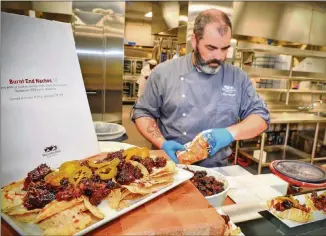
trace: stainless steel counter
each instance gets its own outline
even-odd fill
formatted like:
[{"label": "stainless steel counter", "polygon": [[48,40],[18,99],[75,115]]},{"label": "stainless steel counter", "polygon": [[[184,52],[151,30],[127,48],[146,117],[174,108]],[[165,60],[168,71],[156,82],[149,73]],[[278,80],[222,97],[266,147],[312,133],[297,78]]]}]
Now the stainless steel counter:
[{"label": "stainless steel counter", "polygon": [[275,124],[301,123],[326,123],[326,118],[324,117],[319,116],[315,114],[311,114],[303,112],[271,112],[270,114],[271,124]]},{"label": "stainless steel counter", "polygon": [[[267,161],[263,163],[263,152],[273,152],[282,150],[279,159],[285,159],[288,153],[292,153],[295,157],[300,158],[301,161],[307,161],[313,164],[314,161],[319,161],[326,160],[326,157],[322,157],[315,159],[316,148],[318,137],[319,128],[321,123],[326,123],[326,118],[313,113],[301,112],[270,112],[270,124],[286,124],[286,130],[284,142],[284,145],[265,146],[266,133],[262,133],[261,138],[259,159],[253,158],[253,151],[259,148],[239,148],[239,143],[237,140],[236,148],[235,163],[237,163],[237,157],[239,152],[244,156],[258,163],[258,174],[260,174],[263,166],[267,167],[270,163]],[[290,124],[316,124],[316,127],[313,142],[313,146],[311,155],[303,152],[299,150],[287,145],[289,136]]]}]

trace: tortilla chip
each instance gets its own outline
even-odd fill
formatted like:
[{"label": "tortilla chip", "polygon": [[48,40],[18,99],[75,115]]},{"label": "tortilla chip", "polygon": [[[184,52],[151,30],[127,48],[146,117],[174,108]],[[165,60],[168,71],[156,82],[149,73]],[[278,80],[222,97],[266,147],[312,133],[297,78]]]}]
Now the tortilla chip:
[{"label": "tortilla chip", "polygon": [[110,208],[115,209],[115,210],[118,209],[119,204],[122,199],[122,195],[120,187],[119,189],[114,189],[112,190],[107,198],[108,199]]},{"label": "tortilla chip", "polygon": [[143,175],[142,179],[149,179],[149,173],[146,167],[140,163],[135,161],[130,160],[129,162],[134,166],[139,168],[141,171],[141,172]]},{"label": "tortilla chip", "polygon": [[23,204],[23,199],[25,195],[26,194],[22,194],[15,192],[17,191],[8,190],[10,191],[1,191],[1,210],[5,213],[10,211],[14,208],[19,206]]},{"label": "tortilla chip", "polygon": [[18,221],[25,223],[28,223],[34,221],[36,217],[39,214],[36,212],[30,212],[28,213],[22,214],[12,215],[12,217]]},{"label": "tortilla chip", "polygon": [[85,228],[91,221],[91,217],[87,214],[82,212],[87,210],[83,202],[68,209],[66,209],[44,220],[39,223],[40,228],[44,230],[56,227],[57,228],[61,228],[67,226],[69,226],[73,228],[79,228],[83,229],[83,227]]},{"label": "tortilla chip", "polygon": [[130,201],[128,200],[124,200],[120,201],[117,211],[118,210],[119,211],[131,205]]},{"label": "tortilla chip", "polygon": [[121,198],[124,199],[130,195],[131,194],[133,194],[127,189],[123,189],[122,191]]},{"label": "tortilla chip", "polygon": [[154,185],[151,187],[152,193],[159,191],[159,190],[168,186],[172,184],[173,183],[173,179],[170,179],[172,180],[163,183],[159,183]]},{"label": "tortilla chip", "polygon": [[151,180],[144,182],[140,182],[143,183],[145,187],[151,187],[151,186],[163,183],[168,183],[172,181],[173,181],[173,175],[169,174],[171,175],[166,175],[162,177],[159,177],[151,178]]},{"label": "tortilla chip", "polygon": [[123,187],[127,189],[132,193],[141,194],[143,195],[151,193],[152,191],[150,187],[146,187],[142,184],[132,183],[128,185],[123,185]]},{"label": "tortilla chip", "polygon": [[138,198],[143,196],[143,195],[135,193],[131,193],[125,197],[124,200],[134,200]]},{"label": "tortilla chip", "polygon": [[296,208],[293,208],[285,210],[282,212],[278,211],[274,211],[275,214],[279,217],[285,219],[291,220],[296,222],[305,223],[309,222],[309,221],[313,220],[313,216],[312,212],[310,212],[308,213],[303,211]]},{"label": "tortilla chip", "polygon": [[50,228],[44,231],[43,235],[46,236],[59,236],[57,235],[64,236],[72,235],[76,233],[76,229],[73,228],[69,226],[64,226],[66,227],[58,228]]},{"label": "tortilla chip", "polygon": [[150,178],[152,178],[154,176],[159,177],[157,176],[165,175],[167,173],[176,173],[176,166],[174,162],[172,161],[167,161],[166,166],[162,168],[153,168],[153,172],[150,174]]},{"label": "tortilla chip", "polygon": [[98,208],[90,203],[88,197],[83,196],[85,207],[95,216],[100,219],[103,219],[104,218],[104,214],[101,212],[100,212]]},{"label": "tortilla chip", "polygon": [[7,211],[7,215],[21,215],[33,213],[37,213],[42,210],[41,209],[37,209],[29,210],[22,205],[20,205],[12,209],[8,212]]},{"label": "tortilla chip", "polygon": [[305,202],[306,206],[310,208],[314,211],[318,210],[317,209],[314,204],[311,198],[311,194],[306,194],[304,195],[305,197]]},{"label": "tortilla chip", "polygon": [[83,199],[81,196],[80,198],[76,198],[70,201],[59,201],[55,200],[46,205],[40,212],[37,217],[36,216],[35,223],[36,223],[45,219],[62,211],[78,204],[79,203],[83,201]]},{"label": "tortilla chip", "polygon": [[25,192],[27,192],[23,190],[24,184],[23,186],[24,182],[25,179],[21,180],[17,182],[13,182],[8,185],[4,186],[1,191],[14,191],[20,193]]}]

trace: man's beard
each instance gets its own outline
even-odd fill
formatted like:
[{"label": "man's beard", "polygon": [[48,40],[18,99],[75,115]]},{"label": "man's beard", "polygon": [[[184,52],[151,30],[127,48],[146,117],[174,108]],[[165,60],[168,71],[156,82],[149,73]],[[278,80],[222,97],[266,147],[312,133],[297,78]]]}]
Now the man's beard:
[{"label": "man's beard", "polygon": [[[203,72],[211,75],[215,74],[220,70],[220,66],[223,62],[223,61],[215,59],[210,60],[206,61],[202,58],[198,49],[198,47],[196,47],[196,49],[194,52],[195,62],[197,67]],[[213,67],[208,64],[213,63],[219,64],[217,65],[219,66]]]}]

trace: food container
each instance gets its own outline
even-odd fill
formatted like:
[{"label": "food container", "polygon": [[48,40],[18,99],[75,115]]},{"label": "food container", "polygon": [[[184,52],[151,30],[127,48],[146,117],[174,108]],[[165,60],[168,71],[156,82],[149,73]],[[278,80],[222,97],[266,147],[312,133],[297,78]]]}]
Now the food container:
[{"label": "food container", "polygon": [[184,168],[188,167],[191,171],[205,171],[207,172],[207,176],[211,176],[215,177],[216,180],[224,183],[224,190],[221,192],[217,194],[211,196],[207,196],[205,197],[213,207],[219,207],[224,205],[224,202],[227,196],[227,193],[229,189],[229,183],[224,175],[220,174],[220,173],[209,168],[201,167],[202,166],[188,165],[183,165],[179,164],[178,167]]},{"label": "food container", "polygon": [[326,188],[326,173],[323,169],[311,164],[300,161],[292,160],[275,160],[270,163],[269,167],[272,173],[276,175],[287,182],[291,185],[294,185],[298,187],[317,188]]},{"label": "food container", "polygon": [[100,141],[107,140],[111,140],[116,139],[120,137],[126,133],[126,132],[125,128],[121,125],[115,123],[99,122],[93,122],[95,131],[98,139]]}]

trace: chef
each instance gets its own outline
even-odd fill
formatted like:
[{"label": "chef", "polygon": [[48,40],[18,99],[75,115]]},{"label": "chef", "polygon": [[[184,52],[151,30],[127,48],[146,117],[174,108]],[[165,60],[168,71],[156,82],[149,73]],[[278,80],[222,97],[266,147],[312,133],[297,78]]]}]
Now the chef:
[{"label": "chef", "polygon": [[139,77],[137,81],[138,86],[139,85],[138,89],[138,93],[137,94],[138,98],[140,97],[144,90],[145,89],[147,80],[152,71],[155,67],[157,65],[157,61],[153,59],[150,59],[147,64],[143,67],[141,71],[141,75]]},{"label": "chef", "polygon": [[134,106],[132,118],[141,134],[158,148],[162,149],[169,155],[171,159],[178,163],[176,152],[185,149],[183,145],[193,140],[198,133],[208,130],[215,142],[207,158],[194,164],[207,167],[227,166],[227,158],[231,153],[230,145],[232,141],[256,137],[267,129],[269,125],[269,113],[262,99],[258,96],[247,75],[244,71],[225,62],[231,38],[232,28],[231,21],[225,13],[215,9],[209,9],[199,14],[195,20],[194,28],[191,40],[193,52],[179,58],[162,63],[156,67],[149,77],[144,93]]}]

